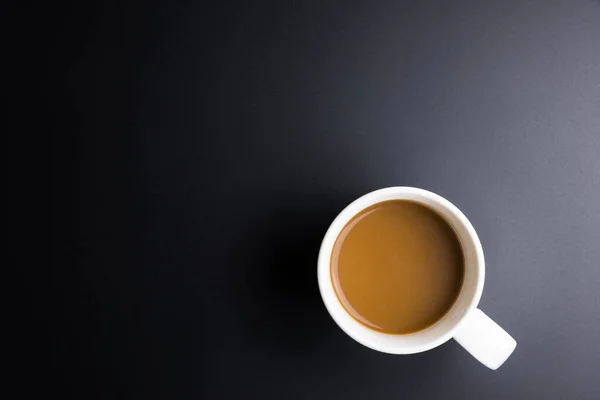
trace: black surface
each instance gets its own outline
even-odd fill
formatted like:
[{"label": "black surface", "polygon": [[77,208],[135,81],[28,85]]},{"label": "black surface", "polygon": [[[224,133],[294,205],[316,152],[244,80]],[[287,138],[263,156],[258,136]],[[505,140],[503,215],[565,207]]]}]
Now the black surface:
[{"label": "black surface", "polygon": [[[50,347],[49,366],[56,375],[48,389],[75,398],[200,398],[359,399],[370,398],[600,399],[600,92],[600,2],[578,1],[339,2],[221,3],[217,6],[194,1],[159,4],[118,2],[30,9],[31,23],[20,32],[36,42],[41,58],[41,103],[52,137],[52,264],[35,283],[49,295],[33,304],[38,346]],[[332,322],[321,302],[316,283],[317,249],[328,224],[345,205],[367,191],[394,185],[410,185],[432,190],[451,200],[468,216],[480,235],[487,260],[486,283],[480,307],[519,341],[514,355],[497,371],[488,370],[452,341],[420,356],[381,355],[354,342]]]}]

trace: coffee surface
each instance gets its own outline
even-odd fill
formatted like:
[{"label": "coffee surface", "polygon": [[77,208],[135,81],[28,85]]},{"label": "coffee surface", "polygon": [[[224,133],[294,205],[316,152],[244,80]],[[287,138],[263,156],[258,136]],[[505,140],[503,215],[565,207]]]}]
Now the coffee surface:
[{"label": "coffee surface", "polygon": [[394,200],[376,204],[362,211],[346,224],[336,240],[331,257],[331,276],[336,294],[345,308],[355,319],[372,329],[391,334],[407,334],[427,328],[442,318],[454,303],[461,289],[464,273],[464,258],[459,240],[452,228],[442,217],[430,208],[412,201]]}]

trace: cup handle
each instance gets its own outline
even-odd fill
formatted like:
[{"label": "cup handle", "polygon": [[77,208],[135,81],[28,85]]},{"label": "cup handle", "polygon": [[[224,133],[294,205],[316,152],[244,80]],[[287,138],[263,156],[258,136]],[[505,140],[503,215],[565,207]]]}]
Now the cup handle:
[{"label": "cup handle", "polygon": [[509,334],[479,309],[474,309],[467,315],[465,320],[454,337],[455,340],[479,361],[494,371],[503,364],[513,352],[517,343]]}]

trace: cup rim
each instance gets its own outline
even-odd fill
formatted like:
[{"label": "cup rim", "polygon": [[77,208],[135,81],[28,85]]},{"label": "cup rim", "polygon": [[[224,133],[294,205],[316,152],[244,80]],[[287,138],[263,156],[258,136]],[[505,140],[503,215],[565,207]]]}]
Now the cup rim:
[{"label": "cup rim", "polygon": [[[319,288],[321,296],[329,314],[339,327],[349,336],[363,345],[377,351],[393,354],[411,354],[430,350],[444,343],[453,337],[465,320],[470,311],[477,307],[481,298],[485,277],[485,264],[482,246],[477,233],[468,219],[457,207],[444,197],[424,189],[406,186],[397,186],[380,189],[367,193],[353,201],[341,211],[331,223],[323,239],[319,252],[317,274]],[[468,303],[466,310],[460,318],[450,329],[425,343],[418,346],[398,348],[386,346],[367,340],[363,336],[359,335],[353,327],[343,321],[338,314],[340,307],[346,315],[348,314],[335,293],[330,297],[326,292],[334,291],[330,272],[330,259],[334,243],[345,224],[340,224],[340,221],[349,220],[361,211],[378,201],[352,211],[357,205],[371,199],[389,195],[396,196],[398,200],[403,200],[403,196],[416,195],[424,197],[434,201],[453,214],[465,229],[475,249],[476,256],[477,280],[474,294]],[[397,336],[376,331],[366,327],[377,335],[390,336]],[[329,280],[328,286],[324,280]],[[357,320],[355,324],[361,324]]]}]

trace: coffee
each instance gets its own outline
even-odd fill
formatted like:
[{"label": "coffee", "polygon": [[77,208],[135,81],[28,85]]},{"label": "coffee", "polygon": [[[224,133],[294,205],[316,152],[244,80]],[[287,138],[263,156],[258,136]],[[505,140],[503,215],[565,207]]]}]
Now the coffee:
[{"label": "coffee", "polygon": [[348,313],[362,324],[374,330],[390,334],[407,334],[427,328],[442,318],[453,305],[461,289],[464,275],[464,257],[458,237],[446,220],[430,208],[416,202],[404,200],[394,200],[379,203],[364,209],[347,223],[336,240],[331,257],[331,277],[336,295]]}]

